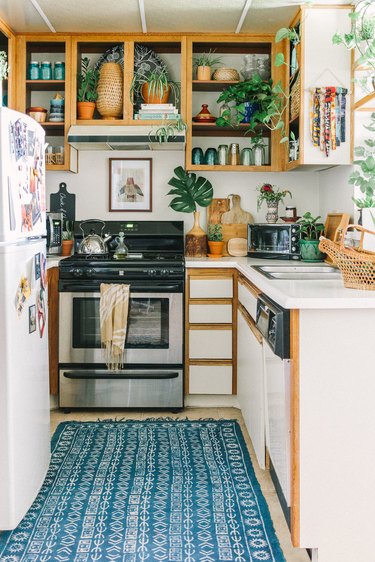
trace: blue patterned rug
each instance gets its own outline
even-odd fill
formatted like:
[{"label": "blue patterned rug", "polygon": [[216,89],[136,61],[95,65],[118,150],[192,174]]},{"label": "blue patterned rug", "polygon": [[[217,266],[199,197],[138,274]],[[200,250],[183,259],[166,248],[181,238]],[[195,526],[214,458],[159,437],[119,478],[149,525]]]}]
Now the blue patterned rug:
[{"label": "blue patterned rug", "polygon": [[150,561],[210,562],[223,561],[245,562],[262,561],[286,562],[273,528],[268,509],[255,475],[239,425],[234,421],[198,421],[155,419],[144,421],[66,422],[59,425],[52,440],[53,452],[49,471],[38,497],[17,529],[0,535],[0,562],[61,562],[116,561],[129,562]]}]

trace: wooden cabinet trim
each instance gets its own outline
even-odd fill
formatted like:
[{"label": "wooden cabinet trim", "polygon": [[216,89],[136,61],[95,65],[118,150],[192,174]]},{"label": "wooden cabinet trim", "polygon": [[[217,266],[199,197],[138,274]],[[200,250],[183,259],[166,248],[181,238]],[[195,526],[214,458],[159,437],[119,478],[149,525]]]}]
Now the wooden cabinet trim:
[{"label": "wooden cabinet trim", "polygon": [[58,395],[58,358],[59,336],[58,324],[59,318],[59,299],[58,286],[59,272],[58,267],[54,267],[47,270],[48,290],[48,329],[49,351],[49,372],[50,394],[54,395]]},{"label": "wooden cabinet trim", "polygon": [[216,359],[218,360],[212,359],[190,359],[189,363],[193,366],[211,366],[209,365],[216,366],[214,365],[231,366],[234,362],[230,359]]},{"label": "wooden cabinet trim", "polygon": [[249,290],[252,294],[254,296],[257,298],[261,292],[254,284],[241,274],[239,274],[238,277],[238,282]]},{"label": "wooden cabinet trim", "polygon": [[259,330],[258,330],[254,321],[249,314],[245,308],[241,303],[238,303],[238,310],[241,314],[249,327],[256,338],[258,342],[262,344],[263,341],[263,337]]},{"label": "wooden cabinet trim", "polygon": [[232,305],[232,299],[230,298],[212,298],[208,299],[200,298],[192,298],[190,299],[189,300],[189,305]]},{"label": "wooden cabinet trim", "polygon": [[189,330],[221,330],[232,331],[232,324],[208,324],[210,323],[205,324],[199,323],[201,324],[189,324]]}]

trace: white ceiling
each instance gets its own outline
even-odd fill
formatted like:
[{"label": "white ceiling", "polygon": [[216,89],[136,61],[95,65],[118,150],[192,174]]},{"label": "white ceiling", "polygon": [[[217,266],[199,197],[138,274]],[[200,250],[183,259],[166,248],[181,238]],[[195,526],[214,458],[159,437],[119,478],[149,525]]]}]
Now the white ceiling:
[{"label": "white ceiling", "polygon": [[[59,32],[113,32],[124,33],[131,32],[140,33],[145,32],[214,32],[233,33],[237,31],[251,33],[274,33],[277,29],[291,21],[301,3],[299,0],[214,0],[140,0],[0,0],[0,18],[6,22],[13,31],[33,33],[54,31]],[[319,0],[316,4],[350,4],[352,0]]]}]

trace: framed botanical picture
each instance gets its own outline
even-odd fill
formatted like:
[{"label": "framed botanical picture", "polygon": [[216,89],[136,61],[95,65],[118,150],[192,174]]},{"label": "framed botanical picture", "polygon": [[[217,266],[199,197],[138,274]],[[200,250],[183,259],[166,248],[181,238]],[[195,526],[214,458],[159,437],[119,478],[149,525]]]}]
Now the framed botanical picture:
[{"label": "framed botanical picture", "polygon": [[152,158],[114,158],[109,160],[109,211],[118,212],[148,212],[152,211]]}]

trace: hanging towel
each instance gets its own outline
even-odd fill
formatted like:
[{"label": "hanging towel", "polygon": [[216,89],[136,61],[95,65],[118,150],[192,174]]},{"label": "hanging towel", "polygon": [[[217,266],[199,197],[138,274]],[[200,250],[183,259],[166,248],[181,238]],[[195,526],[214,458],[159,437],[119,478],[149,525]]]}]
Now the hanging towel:
[{"label": "hanging towel", "polygon": [[124,361],[125,343],[127,324],[129,301],[129,285],[121,284],[106,284],[102,283],[100,286],[100,318],[101,342],[105,355],[105,362],[109,370],[117,370],[123,366]]}]

